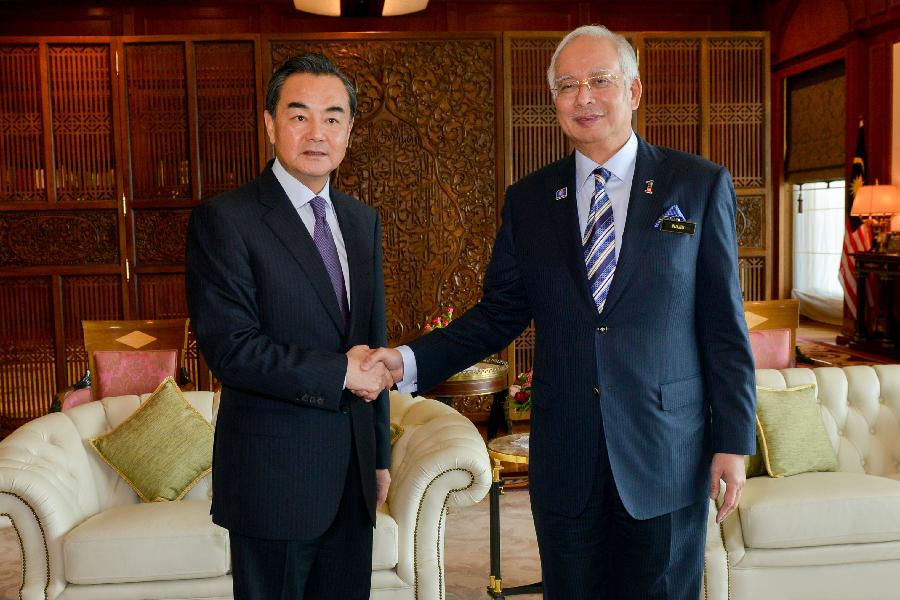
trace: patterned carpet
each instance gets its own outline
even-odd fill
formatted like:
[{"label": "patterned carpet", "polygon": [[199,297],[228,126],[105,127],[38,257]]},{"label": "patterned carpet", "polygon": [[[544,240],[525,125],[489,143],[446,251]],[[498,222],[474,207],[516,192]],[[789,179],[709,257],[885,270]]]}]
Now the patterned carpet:
[{"label": "patterned carpet", "polygon": [[[841,367],[846,366],[880,364],[892,364],[900,362],[900,359],[893,359],[889,357],[862,352],[846,347],[815,340],[808,339],[798,336],[797,345],[801,352],[811,358],[831,363],[831,366]],[[812,365],[816,367],[825,365]]]},{"label": "patterned carpet", "polygon": [[[489,523],[488,498],[478,504],[449,514],[446,522],[445,565],[447,600],[479,600],[488,597],[485,591],[489,576]],[[540,568],[527,490],[512,490],[501,496],[501,510],[502,572],[504,583],[509,586],[533,583],[540,579]],[[21,558],[14,531],[4,516],[0,518],[0,600],[18,600],[18,589],[21,584]],[[515,597],[525,600],[536,600],[543,596],[531,594]]]}]

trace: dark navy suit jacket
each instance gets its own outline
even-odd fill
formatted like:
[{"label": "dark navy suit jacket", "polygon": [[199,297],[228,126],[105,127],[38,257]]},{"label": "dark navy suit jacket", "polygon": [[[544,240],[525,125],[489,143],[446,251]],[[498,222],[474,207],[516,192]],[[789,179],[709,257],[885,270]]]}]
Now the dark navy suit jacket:
[{"label": "dark navy suit jacket", "polygon": [[[627,511],[637,519],[651,518],[701,500],[707,495],[712,452],[753,453],[755,446],[755,398],[754,375],[738,279],[734,189],[727,169],[692,155],[648,144],[640,138],[625,227],[613,281],[602,314],[598,314],[591,297],[581,247],[576,203],[574,154],[529,175],[507,189],[501,224],[484,282],[483,297],[476,306],[454,322],[409,344],[418,362],[418,389],[426,390],[480,358],[503,348],[534,319],[535,345],[530,451],[532,501],[573,516],[582,512],[590,493],[602,445],[606,444],[614,480]],[[655,223],[673,204],[697,227],[692,236],[654,229]],[[566,198],[557,199],[557,191],[566,188]]]},{"label": "dark navy suit jacket", "polygon": [[346,332],[330,280],[310,234],[273,173],[270,164],[257,179],[194,209],[188,232],[186,288],[190,314],[199,347],[222,386],[214,446],[212,515],[215,523],[244,535],[272,539],[309,539],[320,535],[332,523],[344,488],[353,435],[365,498],[373,524],[375,519],[375,469],[390,466],[389,404],[386,392],[369,404],[342,389],[347,367],[346,350],[359,343],[377,347],[387,344],[380,219],[374,210],[331,187],[331,196],[347,252],[350,286],[350,325]]}]

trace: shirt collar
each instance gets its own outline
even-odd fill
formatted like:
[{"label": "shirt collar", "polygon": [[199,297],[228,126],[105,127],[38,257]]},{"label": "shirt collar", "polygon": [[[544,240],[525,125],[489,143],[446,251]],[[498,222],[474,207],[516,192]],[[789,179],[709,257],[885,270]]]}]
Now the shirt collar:
[{"label": "shirt collar", "polygon": [[611,176],[623,182],[629,182],[633,175],[638,145],[636,134],[632,131],[630,136],[622,148],[618,151],[603,164],[596,163],[578,150],[575,151],[576,169],[576,179],[579,189],[593,177],[593,172],[597,167],[602,166],[611,172]]},{"label": "shirt collar", "polygon": [[273,163],[272,170],[277,179],[286,193],[293,206],[297,210],[307,204],[316,196],[320,196],[326,200],[326,204],[331,204],[330,193],[330,180],[326,181],[325,185],[320,193],[316,194],[300,181],[291,175],[276,158]]}]

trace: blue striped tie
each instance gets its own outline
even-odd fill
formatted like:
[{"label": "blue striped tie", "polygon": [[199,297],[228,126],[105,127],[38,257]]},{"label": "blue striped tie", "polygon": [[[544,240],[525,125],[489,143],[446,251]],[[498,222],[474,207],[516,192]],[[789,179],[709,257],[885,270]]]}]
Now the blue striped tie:
[{"label": "blue striped tie", "polygon": [[594,170],[595,189],[591,202],[590,210],[583,238],[583,252],[592,296],[598,312],[602,312],[614,273],[616,264],[614,219],[611,202],[606,190],[606,184],[612,174],[606,169],[601,167]]}]

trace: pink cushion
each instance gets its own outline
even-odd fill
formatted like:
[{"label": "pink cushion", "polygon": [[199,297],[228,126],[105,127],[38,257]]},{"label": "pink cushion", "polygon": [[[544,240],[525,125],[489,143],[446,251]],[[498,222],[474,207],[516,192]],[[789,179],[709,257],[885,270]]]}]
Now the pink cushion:
[{"label": "pink cushion", "polygon": [[790,343],[790,329],[783,328],[754,331],[749,332],[751,348],[755,363],[755,369],[781,369],[794,367],[794,351]]},{"label": "pink cushion", "polygon": [[121,351],[98,351],[94,352],[97,399],[113,396],[153,392],[167,376],[177,376],[178,349],[169,350]]},{"label": "pink cushion", "polygon": [[91,389],[88,387],[79,389],[73,390],[66,395],[62,402],[61,410],[66,410],[85,403],[92,401]]}]

